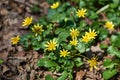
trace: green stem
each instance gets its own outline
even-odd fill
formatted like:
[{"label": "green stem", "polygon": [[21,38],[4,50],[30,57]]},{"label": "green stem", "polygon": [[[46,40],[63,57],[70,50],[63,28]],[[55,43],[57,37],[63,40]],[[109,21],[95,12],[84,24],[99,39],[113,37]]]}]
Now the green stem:
[{"label": "green stem", "polygon": [[96,12],[98,14],[107,9],[107,7],[108,9],[110,5],[108,4],[106,5],[100,9]]},{"label": "green stem", "polygon": [[85,58],[89,60],[89,58],[85,56],[79,54],[75,54],[71,57],[73,58],[77,56]]}]

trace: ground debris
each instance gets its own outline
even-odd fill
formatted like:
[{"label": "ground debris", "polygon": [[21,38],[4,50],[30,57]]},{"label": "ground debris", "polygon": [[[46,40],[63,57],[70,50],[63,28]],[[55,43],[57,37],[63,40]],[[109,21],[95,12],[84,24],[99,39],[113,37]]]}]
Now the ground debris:
[{"label": "ground debris", "polygon": [[81,70],[80,71],[76,73],[76,77],[75,80],[83,80],[83,78],[86,72],[85,72]]}]

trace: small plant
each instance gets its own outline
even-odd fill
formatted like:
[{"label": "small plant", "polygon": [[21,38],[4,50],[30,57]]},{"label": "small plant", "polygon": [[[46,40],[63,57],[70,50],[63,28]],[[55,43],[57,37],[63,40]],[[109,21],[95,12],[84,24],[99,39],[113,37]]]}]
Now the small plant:
[{"label": "small plant", "polygon": [[[53,72],[57,72],[62,74],[56,79],[58,80],[64,80],[66,79],[73,80],[73,72],[75,68],[79,68],[82,66],[87,65],[83,63],[88,63],[89,67],[89,70],[94,71],[92,70],[97,69],[99,68],[98,63],[99,65],[99,56],[98,56],[92,52],[92,53],[89,55],[93,57],[86,56],[87,52],[89,52],[92,45],[102,41],[103,40],[108,37],[111,37],[111,41],[110,46],[108,45],[102,44],[100,45],[101,49],[104,49],[106,53],[103,54],[105,54],[115,56],[116,60],[115,62],[108,59],[105,59],[103,63],[103,67],[107,69],[103,72],[103,78],[107,80],[109,79],[118,73],[117,71],[119,64],[120,50],[119,52],[120,44],[119,46],[120,40],[120,33],[113,35],[110,32],[117,28],[117,27],[120,23],[120,22],[116,22],[117,16],[115,19],[111,16],[113,8],[118,8],[113,4],[115,4],[114,0],[111,2],[99,0],[99,1],[92,0],[91,2],[88,2],[88,0],[80,1],[78,0],[72,1],[76,4],[74,5],[70,2],[65,2],[64,4],[64,0],[60,2],[56,2],[52,4],[50,3],[53,3],[49,0],[48,1],[51,5],[46,16],[47,17],[40,18],[39,22],[34,22],[33,18],[32,17],[28,17],[23,20],[23,22],[22,26],[28,28],[31,32],[20,37],[19,36],[15,37],[18,39],[12,38],[11,40],[12,44],[16,44],[19,42],[26,50],[30,50],[31,49],[39,51],[40,50],[43,54],[44,52],[44,57],[38,60],[38,61],[37,65],[41,67],[45,67],[49,70]],[[100,16],[99,18],[101,12],[104,12],[108,19],[104,20],[100,19]],[[53,76],[48,75],[44,78],[47,80],[54,80]],[[117,11],[117,15],[116,13],[112,14],[115,16],[120,15]],[[96,4],[96,2],[99,6],[97,7],[92,6]],[[111,12],[111,14],[110,14],[106,12]],[[84,58],[87,61],[83,61]],[[100,7],[103,6],[102,8]],[[111,74],[109,75],[106,74]]]}]

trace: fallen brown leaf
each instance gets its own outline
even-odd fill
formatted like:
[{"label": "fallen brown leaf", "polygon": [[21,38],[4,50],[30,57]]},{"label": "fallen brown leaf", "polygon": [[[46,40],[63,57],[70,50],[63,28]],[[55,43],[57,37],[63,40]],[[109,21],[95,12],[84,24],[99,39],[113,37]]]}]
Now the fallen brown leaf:
[{"label": "fallen brown leaf", "polygon": [[85,74],[85,72],[81,70],[80,71],[76,73],[76,76],[75,80],[83,80],[83,78]]}]

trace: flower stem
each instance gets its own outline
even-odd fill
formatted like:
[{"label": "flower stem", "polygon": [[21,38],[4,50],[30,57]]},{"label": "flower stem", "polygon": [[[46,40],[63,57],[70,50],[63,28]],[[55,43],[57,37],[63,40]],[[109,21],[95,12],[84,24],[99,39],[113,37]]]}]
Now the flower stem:
[{"label": "flower stem", "polygon": [[108,4],[106,5],[100,9],[96,12],[98,14],[107,9],[107,7],[108,9],[110,5]]},{"label": "flower stem", "polygon": [[83,55],[77,54],[75,54],[71,57],[73,58],[77,56],[82,57],[89,60],[89,58]]}]

